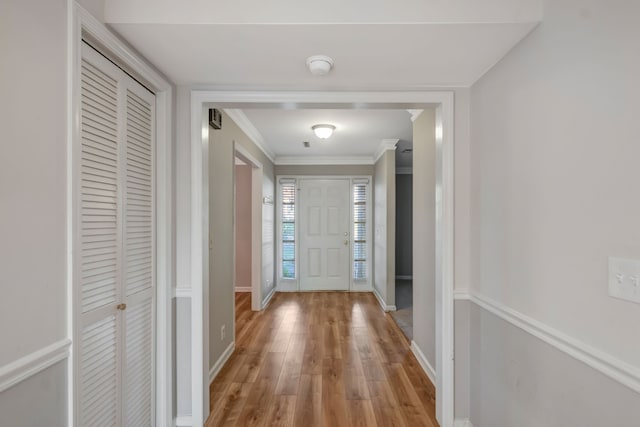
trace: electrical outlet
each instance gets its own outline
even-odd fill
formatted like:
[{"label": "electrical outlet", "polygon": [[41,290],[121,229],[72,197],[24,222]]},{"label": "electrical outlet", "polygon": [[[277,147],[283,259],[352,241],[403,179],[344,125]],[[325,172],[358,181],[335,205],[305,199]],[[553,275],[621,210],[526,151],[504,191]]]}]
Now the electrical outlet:
[{"label": "electrical outlet", "polygon": [[609,259],[609,295],[613,297],[635,302],[640,304],[640,261],[636,260],[611,257]]},{"label": "electrical outlet", "polygon": [[221,328],[220,340],[223,341],[225,339],[226,335],[226,325],[222,325]]}]

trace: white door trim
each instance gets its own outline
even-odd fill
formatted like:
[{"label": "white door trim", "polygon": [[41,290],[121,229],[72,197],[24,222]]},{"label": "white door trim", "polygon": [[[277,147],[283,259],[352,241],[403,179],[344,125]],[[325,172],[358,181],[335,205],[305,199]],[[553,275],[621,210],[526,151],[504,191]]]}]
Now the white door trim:
[{"label": "white door trim", "polygon": [[[251,183],[251,264],[251,305],[253,311],[261,311],[263,298],[262,293],[262,207],[263,202],[262,199],[263,190],[262,186],[263,176],[263,166],[261,162],[256,159],[240,144],[234,142],[234,149],[235,155],[245,161],[248,165],[252,166]],[[234,221],[235,219],[235,202],[234,204]],[[235,248],[234,250],[234,267],[235,265]],[[234,306],[234,323],[235,321],[235,304]]]},{"label": "white door trim", "polygon": [[74,402],[77,388],[75,370],[74,348],[73,344],[77,338],[76,321],[78,317],[73,276],[73,254],[77,247],[74,225],[77,218],[77,201],[74,197],[74,184],[78,178],[78,171],[74,169],[74,145],[80,142],[80,71],[82,38],[84,34],[97,42],[124,66],[144,79],[147,86],[156,95],[156,158],[155,192],[156,202],[156,321],[156,410],[155,417],[157,426],[172,426],[173,418],[172,323],[172,301],[175,278],[173,238],[172,147],[173,90],[171,84],[86,10],[73,1],[69,1],[68,14],[67,43],[68,48],[67,97],[67,304],[67,333],[72,342],[68,368],[68,420],[76,419]]},{"label": "white door trim", "polygon": [[[368,180],[367,202],[368,206],[367,213],[367,251],[368,257],[367,270],[367,277],[366,281],[356,281],[353,277],[353,247],[350,248],[350,269],[349,292],[374,292],[373,279],[373,212],[374,208],[373,203],[373,175],[278,175],[275,177],[276,189],[276,209],[275,222],[276,232],[275,236],[276,244],[276,265],[275,269],[276,279],[276,289],[281,292],[285,292],[300,291],[298,274],[295,279],[282,279],[281,274],[282,253],[281,249],[282,239],[282,219],[281,215],[282,211],[281,196],[279,189],[280,179],[289,179],[293,180],[297,183],[302,179],[349,179],[350,186],[349,229],[353,233],[353,196],[352,189],[355,181],[360,180]],[[296,271],[299,272],[299,266],[298,262],[300,258],[298,252],[299,246],[296,246]],[[299,223],[298,215],[300,210],[296,208],[296,223]],[[296,227],[296,240],[299,241],[298,229]]]},{"label": "white door trim", "polygon": [[213,103],[220,108],[233,108],[241,105],[270,103],[272,107],[298,105],[323,104],[321,108],[365,108],[369,107],[388,108],[437,108],[437,141],[440,145],[439,153],[442,163],[439,171],[441,199],[438,224],[441,240],[437,267],[440,271],[436,285],[436,338],[437,348],[436,363],[438,398],[436,405],[438,421],[442,427],[452,427],[454,420],[453,333],[454,245],[454,184],[453,180],[454,156],[454,97],[451,91],[382,92],[341,92],[233,91],[191,90],[191,97],[191,202],[192,216],[191,233],[193,294],[192,303],[192,354],[193,418],[194,426],[201,426],[208,415],[208,370],[204,362],[208,360],[208,261],[205,249],[209,247],[205,232],[208,228],[208,173],[206,160],[208,155],[208,124],[204,116],[206,103]]}]

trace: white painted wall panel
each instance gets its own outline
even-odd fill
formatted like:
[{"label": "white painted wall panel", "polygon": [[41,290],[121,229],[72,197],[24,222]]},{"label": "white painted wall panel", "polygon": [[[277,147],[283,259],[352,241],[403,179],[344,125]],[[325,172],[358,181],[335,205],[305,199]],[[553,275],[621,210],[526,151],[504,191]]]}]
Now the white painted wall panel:
[{"label": "white painted wall panel", "polygon": [[[640,15],[638,2],[560,0],[547,3],[544,23],[471,88],[471,274],[473,290],[581,341],[639,369],[640,351],[635,327],[640,317],[637,305],[607,296],[607,256],[640,258],[640,240],[637,160],[640,156],[640,122],[637,118],[640,66],[637,45],[640,33],[636,18]],[[580,426],[623,425],[638,422],[638,394],[607,379],[576,360],[565,357],[477,309],[472,317],[471,414],[474,425],[506,426],[511,425]]]},{"label": "white painted wall panel", "polygon": [[[66,45],[67,1],[3,0],[0,16],[0,50],[2,57],[0,64],[0,91],[2,98],[0,105],[0,126],[2,133],[0,148],[0,282],[3,293],[0,303],[0,340],[3,344],[0,353],[0,367],[66,337],[66,109]],[[65,393],[64,381],[52,384],[61,394]]]}]

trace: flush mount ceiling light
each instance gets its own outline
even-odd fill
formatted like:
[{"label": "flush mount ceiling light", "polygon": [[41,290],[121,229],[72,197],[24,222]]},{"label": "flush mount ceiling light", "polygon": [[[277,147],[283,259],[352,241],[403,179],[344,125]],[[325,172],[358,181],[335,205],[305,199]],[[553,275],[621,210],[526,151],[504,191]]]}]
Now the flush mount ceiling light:
[{"label": "flush mount ceiling light", "polygon": [[334,64],[333,59],[327,56],[321,55],[315,55],[308,58],[306,62],[307,66],[312,74],[320,76],[325,75],[331,70]]},{"label": "flush mount ceiling light", "polygon": [[328,139],[332,134],[335,129],[335,126],[328,124],[319,124],[312,126],[312,129],[317,137],[321,139]]}]

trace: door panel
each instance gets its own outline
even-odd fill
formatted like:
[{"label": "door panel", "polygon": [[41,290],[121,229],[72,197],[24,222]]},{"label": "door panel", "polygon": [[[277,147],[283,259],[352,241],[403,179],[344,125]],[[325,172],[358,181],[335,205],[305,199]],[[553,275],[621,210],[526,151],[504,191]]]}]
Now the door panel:
[{"label": "door panel", "polygon": [[154,426],[155,275],[154,204],[154,96],[120,69],[87,45],[82,45],[80,109],[81,115],[80,125],[81,141],[76,155],[78,167],[76,228],[78,249],[74,263],[78,305],[77,342],[76,424],[84,426]]},{"label": "door panel", "polygon": [[350,184],[348,179],[300,179],[300,208],[300,289],[304,291],[319,290],[348,290],[350,281],[349,269],[350,251],[349,226]]}]

